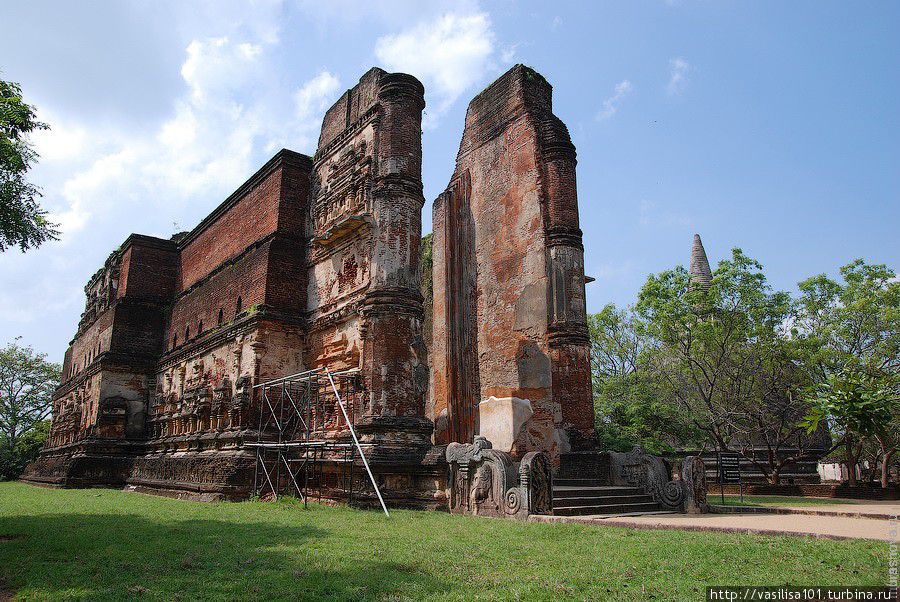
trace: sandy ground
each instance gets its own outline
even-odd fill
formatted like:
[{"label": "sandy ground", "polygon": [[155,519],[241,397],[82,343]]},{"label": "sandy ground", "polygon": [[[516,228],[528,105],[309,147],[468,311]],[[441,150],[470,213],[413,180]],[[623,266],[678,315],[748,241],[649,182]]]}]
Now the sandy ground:
[{"label": "sandy ground", "polygon": [[[889,541],[900,541],[900,521],[888,517],[900,515],[900,502],[871,502],[822,506],[799,506],[795,508],[803,514],[773,514],[767,513],[745,514],[709,514],[697,515],[675,514],[650,514],[630,516],[584,516],[580,517],[532,516],[530,520],[545,522],[572,522],[636,528],[653,528],[765,534],[781,534],[842,539],[853,538]],[[855,512],[879,514],[882,518],[868,518],[840,515],[847,512]],[[812,509],[818,514],[807,514]]]}]

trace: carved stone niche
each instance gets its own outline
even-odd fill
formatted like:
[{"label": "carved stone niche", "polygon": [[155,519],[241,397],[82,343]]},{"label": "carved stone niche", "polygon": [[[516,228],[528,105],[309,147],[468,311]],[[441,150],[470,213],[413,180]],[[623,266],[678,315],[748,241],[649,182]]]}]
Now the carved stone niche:
[{"label": "carved stone niche", "polygon": [[528,452],[518,464],[509,453],[492,449],[491,443],[483,437],[477,436],[472,444],[449,443],[445,452],[450,471],[449,486],[449,504],[451,513],[523,519],[532,514],[552,514],[552,476],[550,459],[544,452]]},{"label": "carved stone niche", "polygon": [[212,413],[218,416],[222,415],[231,400],[232,394],[232,384],[227,376],[222,379],[222,380],[220,385],[213,390],[212,404]]},{"label": "carved stone niche", "polygon": [[119,425],[124,426],[127,412],[127,401],[122,397],[107,397],[100,401],[98,412],[98,424],[102,426]]},{"label": "carved stone niche", "polygon": [[[676,479],[671,478],[672,472],[665,460],[660,457],[649,454],[640,445],[636,445],[630,452],[624,453],[610,452],[610,478],[613,485],[636,487],[641,488],[665,509],[698,513],[706,512],[708,508],[705,502],[705,480],[703,464],[699,457],[691,456],[685,459]],[[695,488],[703,486],[702,496]]]},{"label": "carved stone niche", "polygon": [[681,477],[685,493],[684,510],[686,513],[693,514],[705,513],[709,512],[709,505],[707,501],[707,487],[705,474],[706,474],[705,464],[700,456],[686,456],[682,464],[682,470]]},{"label": "carved stone niche", "polygon": [[236,393],[232,396],[228,414],[231,428],[235,429],[244,427],[247,420],[252,398],[252,382],[250,377],[245,375],[238,378],[236,382]]}]

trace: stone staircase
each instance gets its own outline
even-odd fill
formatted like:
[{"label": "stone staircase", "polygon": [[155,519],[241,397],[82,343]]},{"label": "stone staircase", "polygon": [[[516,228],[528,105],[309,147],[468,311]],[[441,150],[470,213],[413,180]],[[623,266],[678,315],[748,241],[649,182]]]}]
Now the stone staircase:
[{"label": "stone staircase", "polygon": [[561,516],[614,515],[630,515],[667,512],[651,497],[640,488],[610,485],[608,459],[605,455],[594,452],[578,452],[560,455],[560,468],[553,481],[553,514]]},{"label": "stone staircase", "polygon": [[661,506],[639,488],[601,485],[596,479],[560,478],[554,480],[553,495],[553,515],[566,516],[603,515],[615,515],[654,512],[663,512]]}]

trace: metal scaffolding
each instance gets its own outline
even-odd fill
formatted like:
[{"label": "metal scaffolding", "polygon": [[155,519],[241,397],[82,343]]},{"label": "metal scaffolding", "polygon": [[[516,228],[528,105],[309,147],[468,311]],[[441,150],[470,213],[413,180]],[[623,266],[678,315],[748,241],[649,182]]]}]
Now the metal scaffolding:
[{"label": "metal scaffolding", "polygon": [[[372,444],[360,444],[354,426],[354,407],[359,387],[359,370],[335,372],[315,369],[258,384],[254,387],[259,407],[258,442],[246,444],[256,450],[256,468],[254,478],[254,493],[261,498],[296,494],[306,505],[313,490],[320,499],[324,480],[323,467],[326,462],[340,466],[338,477],[340,487],[348,492],[348,502],[352,504],[354,492],[354,471],[357,455],[361,461],[385,514],[390,516],[364,452]],[[334,434],[348,430],[352,443],[333,438]]]}]

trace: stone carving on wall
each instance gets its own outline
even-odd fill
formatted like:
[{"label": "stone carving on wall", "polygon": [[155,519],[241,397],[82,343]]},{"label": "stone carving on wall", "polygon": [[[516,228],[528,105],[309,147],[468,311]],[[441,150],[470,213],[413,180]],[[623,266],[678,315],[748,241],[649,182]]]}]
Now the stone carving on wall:
[{"label": "stone carving on wall", "polygon": [[115,251],[107,259],[103,267],[93,275],[84,289],[86,298],[85,309],[80,319],[78,331],[80,333],[96,320],[98,316],[115,303],[120,275],[121,267],[121,252]]},{"label": "stone carving on wall", "polygon": [[524,518],[531,514],[546,514],[552,512],[552,475],[549,457],[544,452],[529,452],[517,466],[510,454],[492,449],[491,442],[477,435],[472,444],[449,443],[444,454],[449,465],[449,506],[452,513],[468,514],[497,517]]},{"label": "stone carving on wall", "polygon": [[232,387],[229,379],[226,375],[222,380],[220,385],[213,390],[211,414],[214,418],[215,422],[214,426],[220,431],[223,427],[223,418],[230,403],[232,398]]},{"label": "stone carving on wall", "polygon": [[313,186],[312,193],[315,200],[313,211],[315,236],[314,243],[325,244],[336,236],[340,238],[345,233],[351,232],[365,223],[365,215],[370,213],[371,185],[372,156],[367,150],[366,140],[361,140],[341,151],[321,173],[322,181],[316,180]]},{"label": "stone carving on wall", "polygon": [[709,505],[707,501],[707,488],[704,462],[700,456],[687,456],[682,463],[682,470],[681,477],[685,492],[684,511],[691,514],[704,513],[709,512]]},{"label": "stone carving on wall", "polygon": [[236,394],[232,397],[229,412],[230,424],[232,428],[239,428],[245,425],[250,407],[252,396],[252,384],[249,376],[241,376],[236,383]]},{"label": "stone carving on wall", "polygon": [[127,403],[124,398],[118,396],[101,399],[98,407],[97,428],[102,437],[120,437],[124,435],[127,417]]},{"label": "stone carving on wall", "polygon": [[552,499],[552,467],[548,455],[542,452],[529,452],[524,456],[520,466],[519,475],[522,489],[528,492],[528,514],[551,514],[553,506]]},{"label": "stone carving on wall", "polygon": [[685,498],[684,483],[680,480],[672,480],[670,471],[662,458],[648,454],[641,445],[636,445],[630,452],[624,453],[610,452],[610,462],[611,466],[610,475],[614,485],[639,487],[652,496],[654,500],[666,509],[682,510]]}]

